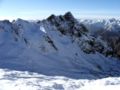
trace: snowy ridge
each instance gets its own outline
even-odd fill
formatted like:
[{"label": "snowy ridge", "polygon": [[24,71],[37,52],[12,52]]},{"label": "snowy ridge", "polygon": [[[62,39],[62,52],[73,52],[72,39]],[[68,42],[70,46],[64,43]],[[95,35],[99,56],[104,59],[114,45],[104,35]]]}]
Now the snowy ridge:
[{"label": "snowy ridge", "polygon": [[35,72],[46,75],[55,76],[63,76],[72,78],[77,79],[79,78],[84,79],[91,79],[102,78],[112,76],[119,76],[120,72],[119,68],[120,68],[119,54],[115,53],[113,53],[113,57],[111,54],[108,54],[108,51],[110,51],[112,47],[108,44],[106,40],[104,40],[100,37],[95,37],[91,35],[88,28],[85,27],[83,23],[79,23],[72,15],[69,11],[68,13],[64,14],[66,15],[58,16],[52,15],[45,20],[41,21],[37,21],[33,22],[27,21],[20,19],[10,22],[6,20],[4,21],[0,21],[0,68],[5,68],[24,71],[26,70],[31,72]]},{"label": "snowy ridge", "polygon": [[89,30],[93,30],[92,31],[100,29],[104,29],[110,31],[116,31],[114,32],[119,31],[120,31],[120,20],[119,19],[115,19],[114,18],[110,19],[80,19],[79,22],[84,23],[86,26],[87,28],[88,26]]}]

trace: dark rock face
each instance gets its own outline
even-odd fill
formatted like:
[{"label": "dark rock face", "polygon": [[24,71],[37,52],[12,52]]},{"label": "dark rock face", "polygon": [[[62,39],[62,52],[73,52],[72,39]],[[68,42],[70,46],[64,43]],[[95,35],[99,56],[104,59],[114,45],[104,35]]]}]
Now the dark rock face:
[{"label": "dark rock face", "polygon": [[56,16],[55,15],[52,15],[47,18],[48,21],[53,21],[51,20],[56,19]]},{"label": "dark rock face", "polygon": [[71,12],[67,12],[63,17],[66,19],[64,20],[70,21],[74,23],[75,19]]},{"label": "dark rock face", "polygon": [[60,34],[67,35],[68,35],[68,34],[72,36],[75,35],[73,36],[80,37],[82,33],[83,34],[86,34],[84,33],[88,32],[87,28],[82,24],[77,21],[71,13],[72,12],[67,12],[65,15],[61,16],[62,15],[58,16],[52,15],[46,19],[52,24],[53,26],[54,24],[57,29],[58,30],[62,33]]},{"label": "dark rock face", "polygon": [[105,56],[109,56],[110,55],[116,57],[120,57],[120,33],[119,32],[111,31],[103,30],[99,30],[101,31],[98,31],[94,33],[95,37],[99,37],[98,36],[102,37],[102,40],[106,42],[107,42],[109,48],[110,46],[111,50],[107,50],[105,54],[107,55]]},{"label": "dark rock face", "polygon": [[108,42],[109,46],[111,46],[113,51],[113,56],[115,56],[120,57],[120,36],[109,36],[106,41]]},{"label": "dark rock face", "polygon": [[45,40],[56,50],[58,50],[54,43],[49,36],[45,36]]}]

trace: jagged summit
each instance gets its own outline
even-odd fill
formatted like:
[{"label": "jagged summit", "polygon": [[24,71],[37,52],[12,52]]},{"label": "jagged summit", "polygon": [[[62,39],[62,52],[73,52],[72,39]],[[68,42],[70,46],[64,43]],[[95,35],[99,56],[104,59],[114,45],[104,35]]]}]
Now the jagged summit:
[{"label": "jagged summit", "polygon": [[57,17],[53,14],[47,18],[47,20],[51,20],[56,18]]},{"label": "jagged summit", "polygon": [[51,21],[49,20],[54,20],[59,19],[61,21],[66,21],[64,20],[74,22],[75,20],[75,19],[71,12],[68,12],[63,15],[56,16],[53,14],[46,19],[48,20]]},{"label": "jagged summit", "polygon": [[73,16],[71,12],[66,12],[64,16],[65,17],[73,18]]},{"label": "jagged summit", "polygon": [[65,12],[64,18],[69,21],[71,21],[75,20],[75,19],[71,12],[67,12],[66,14]]},{"label": "jagged summit", "polygon": [[47,22],[48,20],[52,25],[56,25],[54,26],[58,29],[57,30],[61,32],[61,34],[68,35],[68,34],[72,36],[76,36],[79,37],[83,34],[84,34],[88,31],[86,27],[85,29],[85,26],[77,21],[71,13],[72,12],[68,12],[66,13],[64,14],[66,15],[58,15],[60,16],[51,15],[51,16],[47,18]]}]

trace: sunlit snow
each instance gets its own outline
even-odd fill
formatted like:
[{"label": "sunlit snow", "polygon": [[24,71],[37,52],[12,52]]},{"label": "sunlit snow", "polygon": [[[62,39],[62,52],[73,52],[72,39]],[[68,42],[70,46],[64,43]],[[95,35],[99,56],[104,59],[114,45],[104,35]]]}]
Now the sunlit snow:
[{"label": "sunlit snow", "polygon": [[45,33],[46,33],[46,31],[44,27],[42,26],[40,26],[40,30]]},{"label": "sunlit snow", "polygon": [[0,90],[119,90],[120,88],[120,79],[119,77],[113,78],[113,77],[101,79],[95,80],[79,79],[73,79],[65,77],[57,76],[47,76],[35,73],[33,73],[25,71],[24,72],[22,71],[17,71],[2,69],[0,69]]}]

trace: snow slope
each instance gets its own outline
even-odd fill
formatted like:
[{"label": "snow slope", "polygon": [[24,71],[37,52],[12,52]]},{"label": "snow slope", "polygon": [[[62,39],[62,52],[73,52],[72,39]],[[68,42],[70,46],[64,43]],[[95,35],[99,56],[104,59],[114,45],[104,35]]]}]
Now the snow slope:
[{"label": "snow slope", "polygon": [[105,55],[110,49],[111,47],[108,46],[107,42],[98,37],[96,38],[90,35],[89,31],[88,31],[84,25],[80,23],[73,17],[71,13],[66,13],[66,14],[62,16],[58,16],[52,15],[48,18],[46,20],[40,21],[27,21],[20,19],[10,22],[6,20],[4,21],[0,21],[0,68],[10,69],[24,71],[36,72],[42,74],[52,76],[63,76],[75,79],[93,79],[102,78],[106,77],[113,76],[115,77],[120,76],[120,63],[119,58]]}]

